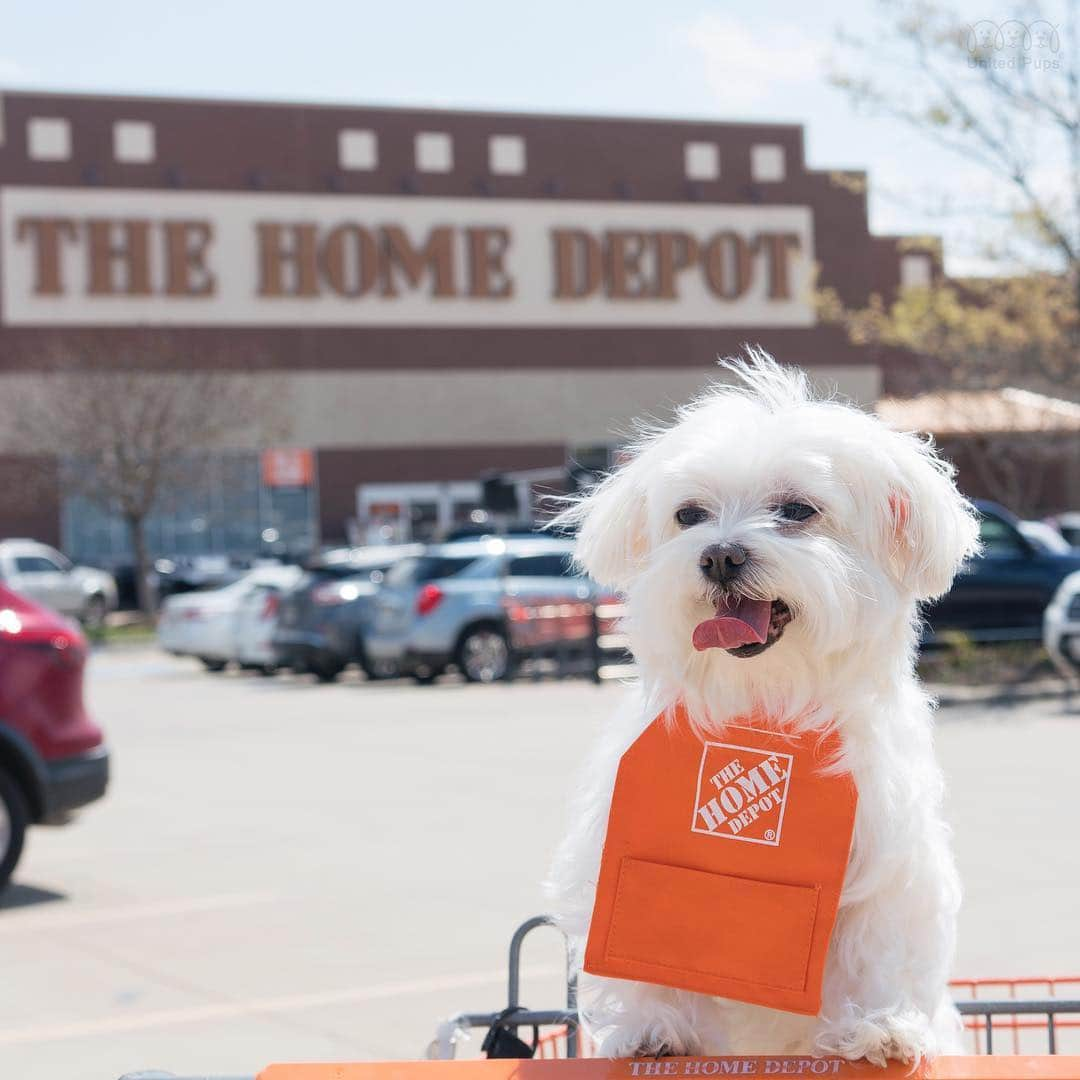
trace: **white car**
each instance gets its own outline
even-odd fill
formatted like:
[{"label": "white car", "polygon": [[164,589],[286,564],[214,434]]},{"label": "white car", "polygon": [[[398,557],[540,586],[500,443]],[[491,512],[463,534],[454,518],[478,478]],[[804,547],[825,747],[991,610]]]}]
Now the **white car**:
[{"label": "white car", "polygon": [[78,619],[87,627],[96,628],[103,624],[106,614],[117,607],[117,589],[115,580],[110,574],[98,569],[74,565],[61,553],[48,545],[28,539],[0,540],[0,581],[15,591],[64,615]]},{"label": "white car", "polygon": [[1071,574],[1062,581],[1044,614],[1044,644],[1055,666],[1063,676],[1072,680],[1080,680],[1080,571]]},{"label": "white car", "polygon": [[157,629],[159,645],[170,653],[197,657],[210,671],[222,671],[231,660],[249,667],[272,670],[274,654],[269,642],[276,616],[278,595],[298,582],[303,573],[299,567],[274,564],[255,568],[237,581],[222,588],[186,593],[169,597],[161,607]]}]

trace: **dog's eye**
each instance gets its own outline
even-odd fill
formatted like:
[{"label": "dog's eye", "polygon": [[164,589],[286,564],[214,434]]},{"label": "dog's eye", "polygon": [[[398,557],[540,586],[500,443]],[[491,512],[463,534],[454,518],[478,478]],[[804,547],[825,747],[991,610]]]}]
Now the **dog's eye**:
[{"label": "dog's eye", "polygon": [[701,523],[708,518],[708,513],[704,508],[694,505],[688,505],[678,509],[675,514],[675,521],[683,528],[690,527]]},{"label": "dog's eye", "polygon": [[776,507],[776,512],[784,522],[803,522],[816,515],[819,511],[813,506],[804,502],[793,501],[781,504]]}]

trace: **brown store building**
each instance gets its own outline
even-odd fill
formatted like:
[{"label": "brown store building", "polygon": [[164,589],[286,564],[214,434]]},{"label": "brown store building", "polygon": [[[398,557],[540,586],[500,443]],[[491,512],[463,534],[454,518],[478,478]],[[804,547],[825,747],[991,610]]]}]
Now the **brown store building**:
[{"label": "brown store building", "polygon": [[[602,467],[635,416],[661,416],[712,378],[716,357],[755,342],[866,405],[877,400],[889,377],[832,327],[817,325],[811,295],[815,275],[852,305],[933,274],[932,257],[869,234],[863,176],[806,169],[799,126],[568,117],[7,93],[0,98],[0,402],[6,381],[32,378],[43,354],[94,340],[96,361],[108,365],[110,342],[127,357],[140,341],[168,339],[186,369],[232,361],[268,381],[289,423],[274,465],[254,446],[232,450],[229,478],[163,514],[150,533],[160,553],[211,551],[252,554],[270,525],[297,544],[429,535],[467,517],[479,500],[479,476],[490,469],[515,474],[525,498],[531,480],[560,476],[572,460]],[[54,489],[29,507],[0,504],[0,535],[33,534],[90,561],[121,561],[127,540],[116,522]],[[7,487],[34,455],[66,448],[13,446],[0,421],[0,473]]]}]

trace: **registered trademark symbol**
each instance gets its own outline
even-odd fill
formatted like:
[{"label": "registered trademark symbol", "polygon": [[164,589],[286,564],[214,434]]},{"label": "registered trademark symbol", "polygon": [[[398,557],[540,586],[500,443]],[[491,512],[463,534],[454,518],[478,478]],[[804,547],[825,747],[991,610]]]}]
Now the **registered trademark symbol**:
[{"label": "registered trademark symbol", "polygon": [[776,833],[773,829],[769,829],[764,833],[764,838],[769,841],[773,841],[776,837]]}]

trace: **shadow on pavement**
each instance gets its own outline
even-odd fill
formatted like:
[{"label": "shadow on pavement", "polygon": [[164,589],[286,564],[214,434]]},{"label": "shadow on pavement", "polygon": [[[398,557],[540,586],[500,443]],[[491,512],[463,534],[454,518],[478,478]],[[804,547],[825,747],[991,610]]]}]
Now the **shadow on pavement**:
[{"label": "shadow on pavement", "polygon": [[68,899],[68,895],[49,889],[39,888],[31,885],[13,884],[0,894],[0,910],[21,908],[39,904],[54,902]]}]

